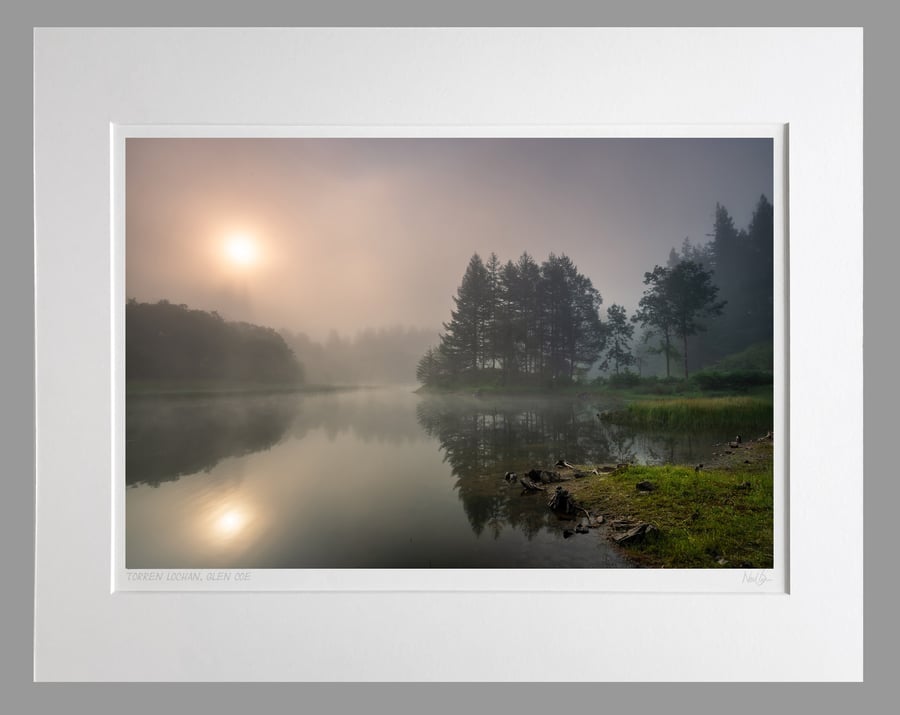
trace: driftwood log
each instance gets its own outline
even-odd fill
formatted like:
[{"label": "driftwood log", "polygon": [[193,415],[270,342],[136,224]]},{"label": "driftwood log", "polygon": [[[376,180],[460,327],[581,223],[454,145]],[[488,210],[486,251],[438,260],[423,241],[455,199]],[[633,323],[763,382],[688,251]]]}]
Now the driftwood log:
[{"label": "driftwood log", "polygon": [[586,526],[582,527],[580,523],[578,528],[576,528],[576,533],[587,533],[587,527],[593,528],[602,524],[604,520],[602,516],[596,516],[591,512],[576,502],[568,491],[561,486],[557,486],[555,491],[548,502],[548,507],[560,516],[573,518],[580,513],[586,517]]},{"label": "driftwood log", "polygon": [[531,469],[526,475],[532,482],[548,484],[549,483],[560,482],[562,479],[559,473],[555,471],[544,470],[540,469]]},{"label": "driftwood log", "polygon": [[640,523],[627,531],[614,537],[614,541],[623,545],[640,543],[657,537],[659,533],[657,527],[652,524],[646,523]]},{"label": "driftwood log", "polygon": [[560,486],[557,487],[547,505],[555,512],[566,515],[573,515],[579,510],[573,499],[568,491]]}]

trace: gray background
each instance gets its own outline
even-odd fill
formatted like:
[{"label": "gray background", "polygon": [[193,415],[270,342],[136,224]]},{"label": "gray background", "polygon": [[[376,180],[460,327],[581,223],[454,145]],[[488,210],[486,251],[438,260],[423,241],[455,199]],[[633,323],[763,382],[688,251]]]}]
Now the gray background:
[{"label": "gray background", "polygon": [[[526,2],[394,2],[369,3],[336,1],[316,3],[240,2],[147,2],[134,7],[99,1],[55,2],[7,3],[0,12],[0,71],[3,77],[2,225],[0,263],[0,319],[3,325],[0,379],[0,444],[4,485],[0,507],[0,547],[2,551],[2,706],[10,712],[71,711],[143,713],[193,708],[226,713],[277,707],[337,711],[391,707],[401,711],[456,712],[462,709],[569,711],[581,709],[640,712],[687,708],[695,712],[756,712],[794,708],[824,712],[874,709],[880,694],[886,700],[896,657],[893,647],[897,618],[891,613],[893,560],[887,551],[897,540],[886,536],[897,482],[887,463],[891,447],[889,406],[896,393],[887,366],[892,357],[893,300],[887,296],[897,255],[887,207],[896,190],[897,143],[892,131],[896,125],[896,15],[881,2],[774,2],[761,0],[741,5],[699,1],[622,3]],[[33,239],[31,117],[33,26],[265,26],[272,25],[303,26],[593,26],[861,26],[865,27],[866,175],[866,471],[877,498],[866,500],[866,683],[862,685],[417,685],[32,685],[33,517]],[[540,681],[540,654],[536,654],[534,680]]]}]

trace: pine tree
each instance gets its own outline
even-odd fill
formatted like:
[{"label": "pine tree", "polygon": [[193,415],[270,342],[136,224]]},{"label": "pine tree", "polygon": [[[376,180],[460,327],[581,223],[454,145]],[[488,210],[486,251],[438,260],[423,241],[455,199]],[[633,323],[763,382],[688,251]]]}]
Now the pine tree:
[{"label": "pine tree", "polygon": [[525,373],[543,375],[543,348],[545,327],[543,311],[543,303],[545,299],[544,290],[540,267],[526,251],[520,257],[517,263],[517,289],[515,297],[519,323],[518,328],[523,350],[523,368]]},{"label": "pine tree", "polygon": [[597,360],[604,346],[606,337],[605,330],[600,318],[599,312],[602,301],[601,294],[594,287],[590,279],[578,272],[573,264],[572,286],[573,290],[573,324],[574,332],[571,338],[569,360],[569,377],[573,380],[578,372],[586,372]]},{"label": "pine tree", "polygon": [[772,205],[763,194],[759,199],[747,230],[748,248],[748,268],[749,278],[747,285],[749,295],[747,312],[751,330],[747,336],[748,343],[772,338],[774,314],[774,211]]},{"label": "pine tree", "polygon": [[500,277],[501,265],[496,253],[492,252],[486,266],[488,277],[488,303],[486,313],[486,325],[484,345],[485,353],[485,362],[490,362],[492,368],[496,368],[497,361],[500,356],[500,341],[501,319],[500,315],[501,289]]},{"label": "pine tree", "polygon": [[541,269],[544,300],[542,304],[546,329],[544,334],[546,359],[550,380],[555,382],[562,378],[572,381],[580,369],[588,367],[597,359],[603,343],[603,331],[598,312],[602,299],[587,277],[583,276],[568,256],[564,255],[557,256],[551,253]]},{"label": "pine tree", "polygon": [[617,375],[620,371],[620,367],[626,368],[634,364],[636,360],[631,350],[631,342],[634,332],[634,324],[628,320],[625,308],[621,305],[613,304],[607,309],[606,334],[606,348],[605,357],[601,365],[601,369],[608,370],[612,366]]},{"label": "pine tree", "polygon": [[475,253],[471,258],[461,284],[454,299],[455,309],[451,311],[451,321],[444,324],[445,334],[443,342],[455,366],[462,371],[468,370],[475,371],[484,366],[485,338],[489,307],[490,283],[488,273],[479,255]]},{"label": "pine tree", "polygon": [[718,203],[716,203],[713,238],[711,249],[714,269],[719,275],[720,281],[726,281],[732,277],[731,273],[737,271],[740,255],[739,232],[735,226],[733,219],[725,207]]},{"label": "pine tree", "polygon": [[725,207],[717,204],[712,240],[704,247],[702,255],[690,257],[705,269],[713,271],[712,281],[719,289],[718,297],[728,304],[721,315],[708,321],[709,333],[696,343],[694,351],[706,362],[740,350],[756,342],[772,340],[773,331],[774,249],[773,241],[774,221],[772,205],[765,196],[760,196],[750,223],[746,229],[738,229]]},{"label": "pine tree", "polygon": [[721,314],[726,301],[716,301],[719,288],[712,283],[712,273],[705,270],[694,261],[683,261],[670,271],[664,284],[665,297],[668,303],[674,332],[683,342],[684,378],[688,379],[688,338],[706,329],[700,318]]},{"label": "pine tree", "polygon": [[419,361],[416,370],[416,376],[419,381],[424,384],[433,384],[437,382],[438,369],[437,348],[430,347]]},{"label": "pine tree", "polygon": [[671,376],[670,367],[670,360],[676,354],[672,342],[674,335],[674,318],[671,305],[667,295],[667,281],[671,270],[657,265],[652,272],[645,273],[643,284],[648,286],[640,300],[638,309],[632,320],[639,323],[646,328],[649,334],[655,334],[659,336],[659,343],[657,351],[664,354],[666,362],[666,374],[667,378]]},{"label": "pine tree", "polygon": [[524,331],[518,297],[519,293],[519,275],[517,267],[512,261],[508,261],[500,270],[498,284],[497,327],[497,354],[501,362],[504,384],[517,377],[524,352]]}]

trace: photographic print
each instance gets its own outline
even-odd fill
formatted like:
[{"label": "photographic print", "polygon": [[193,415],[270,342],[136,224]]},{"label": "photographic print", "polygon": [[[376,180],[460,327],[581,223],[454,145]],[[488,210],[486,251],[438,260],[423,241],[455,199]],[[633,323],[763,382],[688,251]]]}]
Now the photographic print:
[{"label": "photographic print", "polygon": [[124,548],[126,569],[773,569],[774,467],[782,435],[774,433],[775,327],[775,151],[772,137],[646,138],[600,137],[288,138],[129,137],[125,139],[125,441]]}]

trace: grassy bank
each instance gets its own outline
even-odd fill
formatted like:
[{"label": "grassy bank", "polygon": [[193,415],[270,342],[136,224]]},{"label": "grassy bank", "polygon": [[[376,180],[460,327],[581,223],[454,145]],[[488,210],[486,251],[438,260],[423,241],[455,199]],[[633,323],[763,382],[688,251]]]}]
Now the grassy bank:
[{"label": "grassy bank", "polygon": [[773,402],[770,396],[746,396],[712,397],[695,396],[674,398],[634,400],[621,409],[604,415],[604,419],[614,423],[637,427],[669,429],[727,428],[750,424],[771,425],[773,417]]},{"label": "grassy bank", "polygon": [[[565,486],[577,501],[596,514],[603,514],[613,529],[644,522],[655,526],[658,531],[644,541],[622,547],[628,556],[643,566],[674,568],[771,568],[773,564],[773,477],[772,442],[751,443],[729,453],[711,468],[698,471],[688,466],[631,466],[609,474],[601,474],[567,482]],[[653,491],[639,491],[636,485],[642,482],[650,482]]]}]

